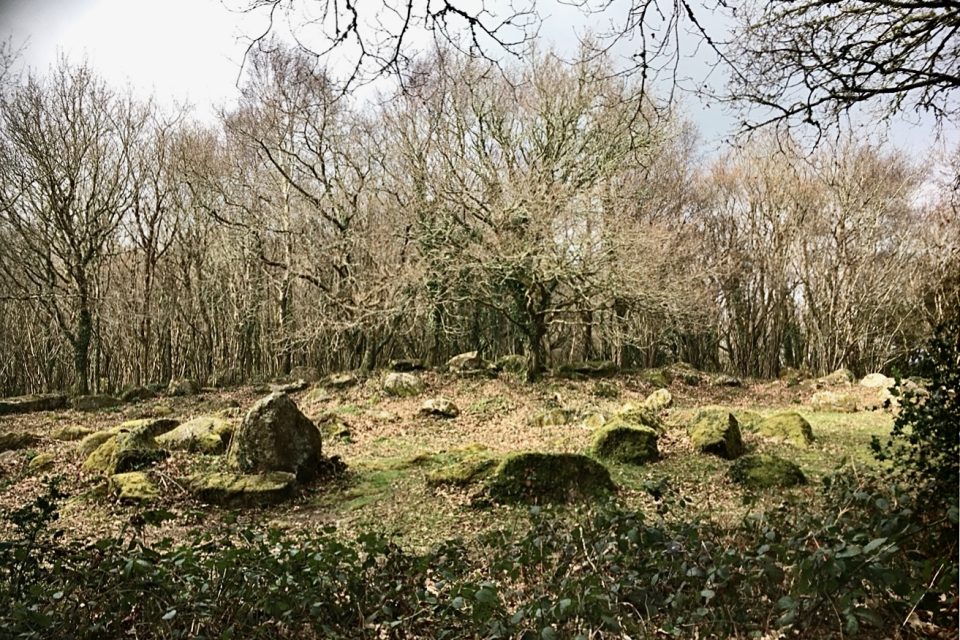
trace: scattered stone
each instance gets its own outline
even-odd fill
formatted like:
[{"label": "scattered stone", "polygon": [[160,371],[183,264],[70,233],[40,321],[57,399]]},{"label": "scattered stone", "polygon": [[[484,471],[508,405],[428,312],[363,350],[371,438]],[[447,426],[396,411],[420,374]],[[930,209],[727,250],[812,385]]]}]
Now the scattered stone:
[{"label": "scattered stone", "polygon": [[168,421],[158,420],[149,420],[145,421],[132,421],[142,423],[128,429],[121,427],[90,454],[82,465],[83,470],[89,472],[101,472],[108,476],[126,472],[140,470],[153,465],[166,458],[169,454],[159,447],[155,439]]},{"label": "scattered stone", "polygon": [[370,409],[366,413],[370,418],[378,422],[392,422],[398,419],[397,415],[386,410]]},{"label": "scattered stone", "polygon": [[854,377],[850,370],[845,368],[841,368],[825,376],[821,377],[818,381],[821,385],[833,386],[837,386],[849,384],[854,381]]},{"label": "scattered stone", "polygon": [[297,478],[295,474],[281,471],[274,471],[261,474],[242,474],[219,472],[195,474],[188,477],[186,482],[188,490],[203,502],[224,506],[247,507],[279,503],[292,495]]},{"label": "scattered stone", "polygon": [[292,380],[302,380],[308,383],[315,383],[319,381],[320,377],[317,367],[302,365],[300,366],[296,366],[291,369],[289,376]]},{"label": "scattered stone", "polygon": [[594,438],[592,449],[594,455],[600,459],[629,464],[639,465],[654,461],[660,457],[657,445],[658,433],[655,429],[643,426],[633,426],[620,420],[615,420],[597,432]]},{"label": "scattered stone", "polygon": [[539,453],[531,452],[514,454],[507,457],[497,466],[487,485],[487,493],[493,501],[501,503],[562,503],[576,500],[596,498],[615,490],[615,486],[607,469],[601,464],[588,456],[566,453]]},{"label": "scattered stone", "polygon": [[159,498],[160,493],[156,484],[147,472],[139,471],[132,471],[111,475],[108,479],[108,489],[116,494],[121,501],[140,503],[150,502]]},{"label": "scattered stone", "polygon": [[478,351],[473,351],[462,353],[447,360],[447,370],[453,373],[465,373],[482,371],[486,370],[486,364]]},{"label": "scattered stone", "polygon": [[671,379],[669,372],[663,369],[648,369],[643,371],[639,374],[642,381],[651,386],[661,388],[669,386]]},{"label": "scattered stone", "polygon": [[569,424],[573,416],[571,411],[561,408],[549,408],[535,414],[530,417],[529,422],[531,426],[541,427],[558,426]]},{"label": "scattered stone", "polygon": [[396,397],[402,397],[415,396],[423,391],[424,385],[421,379],[413,373],[393,372],[385,376],[382,386],[383,391],[388,395]]},{"label": "scattered stone", "polygon": [[327,376],[324,381],[324,386],[330,389],[335,389],[340,390],[355,386],[358,382],[357,376],[349,372],[342,372],[338,373],[333,373]]},{"label": "scattered stone", "polygon": [[637,405],[629,401],[620,408],[615,417],[628,423],[634,426],[645,426],[661,432],[664,431],[664,426],[658,414],[642,404]]},{"label": "scattered stone", "polygon": [[571,378],[584,377],[602,377],[615,374],[619,369],[613,361],[605,360],[586,360],[584,361],[577,361],[565,364],[559,367],[557,371],[558,375]]},{"label": "scattered stone", "polygon": [[334,412],[329,412],[319,417],[316,421],[324,439],[348,441],[352,434],[348,425]]},{"label": "scattered stone", "polygon": [[295,393],[305,389],[310,385],[307,381],[302,379],[298,379],[293,381],[271,385],[271,392],[288,393]]},{"label": "scattered stone", "polygon": [[145,386],[137,386],[126,390],[121,395],[121,400],[125,403],[129,403],[150,400],[157,397],[157,393],[151,389]]},{"label": "scattered stone", "polygon": [[424,369],[424,363],[418,359],[394,359],[389,362],[388,367],[391,370],[397,372],[406,372],[419,371]]},{"label": "scattered stone", "polygon": [[786,441],[796,446],[805,447],[814,441],[814,437],[810,423],[797,412],[783,412],[768,417],[761,421],[757,428],[757,432],[762,436]]},{"label": "scattered stone", "polygon": [[594,383],[592,390],[592,395],[599,398],[612,399],[618,398],[620,394],[620,389],[615,383],[604,380],[599,380]]},{"label": "scattered stone", "polygon": [[727,459],[734,459],[742,455],[745,450],[738,422],[731,412],[720,410],[706,410],[700,412],[695,418],[688,431],[691,441],[696,449],[701,452],[715,455]]},{"label": "scattered stone", "polygon": [[0,399],[0,416],[5,415],[19,414],[43,411],[53,411],[63,409],[68,406],[68,399],[66,395],[60,394],[40,394],[6,398]]},{"label": "scattered stone", "polygon": [[50,453],[41,453],[31,458],[28,464],[28,469],[32,472],[41,471],[52,467],[55,461],[55,457]]},{"label": "scattered stone", "polygon": [[171,396],[190,396],[198,394],[201,389],[199,382],[190,378],[176,378],[171,380],[167,388],[167,394]]},{"label": "scattered stone", "polygon": [[106,395],[86,395],[76,397],[71,399],[71,405],[73,409],[80,411],[93,411],[115,407],[121,404],[120,399]]},{"label": "scattered stone", "polygon": [[742,387],[744,383],[742,379],[738,377],[729,375],[722,375],[724,374],[713,377],[712,383],[714,386],[727,387]]},{"label": "scattered stone", "polygon": [[[703,374],[691,365],[685,362],[679,362],[671,365],[667,369],[667,379],[674,379],[678,380],[684,384],[690,386],[699,386],[704,380]],[[659,386],[666,386],[664,385],[656,385]]]},{"label": "scattered stone", "polygon": [[852,413],[858,411],[858,401],[856,397],[851,394],[826,390],[822,390],[815,393],[811,398],[810,403],[813,409],[819,411],[832,411],[837,412]]},{"label": "scattered stone", "polygon": [[0,434],[0,452],[20,450],[36,446],[40,441],[40,437],[35,434],[27,432],[8,432]]},{"label": "scattered stone", "polygon": [[729,474],[733,481],[749,488],[759,489],[776,488],[783,488],[806,484],[806,479],[800,468],[794,463],[772,455],[763,454],[745,456],[734,462],[730,469]]},{"label": "scattered stone", "polygon": [[149,409],[149,413],[151,417],[160,418],[169,416],[173,414],[173,409],[169,405],[165,404],[157,404]]},{"label": "scattered stone", "polygon": [[801,369],[796,369],[787,367],[782,370],[780,378],[787,387],[791,387],[798,386],[801,382],[810,378],[811,376],[808,371]]},{"label": "scattered stone", "polygon": [[447,398],[440,397],[425,400],[418,411],[422,414],[436,416],[444,418],[456,418],[461,412],[455,403]]},{"label": "scattered stone", "polygon": [[115,428],[94,432],[82,438],[77,447],[78,453],[84,458],[88,457],[102,445],[107,441],[113,438],[119,430]]},{"label": "scattered stone", "polygon": [[58,428],[51,432],[50,437],[55,440],[62,441],[74,441],[79,440],[95,432],[89,428],[77,425],[70,425]]},{"label": "scattered stone", "polygon": [[156,441],[159,446],[169,450],[179,450],[197,453],[210,454],[221,454],[225,452],[234,430],[234,425],[230,422],[221,418],[209,416],[203,416],[188,421],[157,437]]},{"label": "scattered stone", "polygon": [[231,440],[227,453],[227,464],[233,469],[246,474],[256,474],[280,471],[292,473],[301,479],[308,479],[316,475],[322,456],[320,430],[297,407],[286,394],[274,393],[254,404],[245,417]]},{"label": "scattered stone", "polygon": [[582,423],[585,428],[592,430],[598,429],[604,426],[607,422],[606,416],[601,412],[597,411],[589,414],[584,418]]},{"label": "scattered stone", "polygon": [[655,391],[648,396],[642,403],[642,407],[654,413],[660,413],[673,405],[673,397],[669,390],[663,388]]},{"label": "scattered stone", "polygon": [[863,387],[879,389],[888,389],[894,387],[896,383],[895,379],[880,373],[871,373],[862,378],[859,383]]}]

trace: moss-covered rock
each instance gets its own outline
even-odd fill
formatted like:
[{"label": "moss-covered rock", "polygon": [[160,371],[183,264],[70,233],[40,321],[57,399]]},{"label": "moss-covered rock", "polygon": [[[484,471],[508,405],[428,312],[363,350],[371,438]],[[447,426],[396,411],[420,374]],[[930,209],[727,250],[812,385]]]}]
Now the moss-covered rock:
[{"label": "moss-covered rock", "polygon": [[759,423],[756,431],[764,437],[783,440],[797,446],[804,447],[814,442],[814,435],[810,423],[797,412],[784,412],[769,416]]},{"label": "moss-covered rock", "polygon": [[41,453],[31,458],[28,464],[28,469],[32,472],[42,471],[53,467],[56,458],[50,453]]},{"label": "moss-covered rock", "polygon": [[89,472],[98,472],[110,475],[139,470],[153,465],[167,457],[168,453],[158,446],[151,429],[151,420],[147,423],[131,430],[121,429],[102,443],[98,448],[91,453],[82,465],[83,470]]},{"label": "moss-covered rock", "polygon": [[609,360],[585,360],[571,362],[560,366],[556,371],[558,376],[570,378],[597,377],[611,376],[617,373],[618,368],[614,362]]},{"label": "moss-covered rock", "polygon": [[92,429],[77,425],[67,425],[56,429],[51,432],[50,437],[55,440],[66,442],[80,440],[95,432]]},{"label": "moss-covered rock", "polygon": [[419,410],[419,414],[444,418],[455,418],[460,415],[460,410],[453,401],[443,397],[438,397],[425,400]]},{"label": "moss-covered rock", "polygon": [[849,384],[853,382],[855,378],[850,370],[845,368],[841,368],[825,376],[821,377],[818,381],[821,385],[832,386],[836,386]]},{"label": "moss-covered rock", "polygon": [[496,458],[483,454],[476,454],[429,472],[426,477],[427,484],[431,486],[445,486],[466,487],[483,481],[492,474],[498,463]]},{"label": "moss-covered rock", "polygon": [[73,409],[80,411],[95,411],[120,406],[121,400],[111,395],[88,395],[78,396],[71,399],[71,405]]},{"label": "moss-covered rock", "polygon": [[664,425],[658,414],[646,406],[627,402],[616,413],[614,417],[628,423],[633,426],[645,426],[656,430],[662,432],[664,431]]},{"label": "moss-covered rock", "polygon": [[140,503],[150,502],[159,498],[160,494],[159,488],[147,472],[139,471],[132,471],[112,475],[108,479],[108,489],[117,495],[120,501]]},{"label": "moss-covered rock", "polygon": [[745,456],[734,462],[730,469],[729,474],[734,482],[753,489],[782,488],[805,484],[806,479],[800,468],[794,463],[772,455],[763,454]]},{"label": "moss-covered rock", "polygon": [[757,428],[759,424],[763,420],[763,416],[756,412],[748,410],[738,410],[740,409],[732,411],[742,432],[754,432]]},{"label": "moss-covered rock", "polygon": [[477,351],[472,351],[459,354],[449,359],[446,364],[447,370],[453,373],[461,373],[485,370],[487,365]]},{"label": "moss-covered rock", "polygon": [[297,477],[292,473],[275,471],[261,474],[240,474],[221,472],[193,474],[186,479],[186,485],[189,491],[203,502],[217,505],[247,507],[278,503],[292,496]]},{"label": "moss-covered rock", "polygon": [[227,462],[231,469],[246,474],[259,474],[277,471],[292,473],[302,480],[315,476],[322,460],[322,436],[315,424],[299,411],[295,403],[286,394],[274,393],[262,399],[253,405],[232,438],[227,453]]},{"label": "moss-covered rock", "polygon": [[123,392],[120,397],[123,402],[128,403],[149,400],[153,399],[157,397],[157,393],[149,387],[143,386],[136,386],[128,389]]},{"label": "moss-covered rock", "polygon": [[8,432],[4,433],[0,433],[0,452],[20,450],[32,447],[36,445],[40,442],[40,437],[35,434],[27,432]]},{"label": "moss-covered rock", "polygon": [[852,413],[858,411],[859,403],[857,397],[852,394],[826,390],[815,392],[810,400],[810,404],[814,410],[821,411],[832,411],[837,412]]},{"label": "moss-covered rock", "polygon": [[704,374],[688,363],[684,362],[678,362],[666,368],[668,379],[677,380],[686,385],[691,386],[697,386],[704,381]]},{"label": "moss-covered rock", "polygon": [[582,419],[582,426],[590,430],[595,430],[599,429],[609,422],[606,415],[603,412],[595,411],[588,414]]},{"label": "moss-covered rock", "polygon": [[895,379],[880,373],[873,373],[865,376],[859,382],[860,386],[876,389],[888,389],[894,387],[896,383]]},{"label": "moss-covered rock", "polygon": [[82,438],[77,446],[77,450],[80,455],[85,458],[89,456],[107,441],[112,439],[119,430],[115,428],[103,430],[94,432]]},{"label": "moss-covered rock", "polygon": [[573,412],[567,409],[559,408],[547,408],[536,413],[531,416],[528,421],[531,426],[539,427],[560,426],[569,424],[573,418]]},{"label": "moss-covered rock", "polygon": [[657,444],[658,432],[654,429],[644,426],[633,426],[621,420],[615,420],[602,428],[595,434],[592,446],[592,453],[600,459],[629,464],[643,464],[657,460],[660,456]]},{"label": "moss-covered rock", "polygon": [[421,393],[424,387],[422,380],[416,375],[412,373],[398,372],[392,372],[385,377],[382,384],[382,389],[387,395],[397,397],[406,397],[415,396]]},{"label": "moss-covered rock", "polygon": [[66,395],[60,394],[41,394],[37,395],[32,395],[4,398],[0,399],[0,416],[5,415],[19,414],[43,411],[53,411],[62,409],[68,407],[68,399]]},{"label": "moss-covered rock", "polygon": [[599,497],[616,489],[607,469],[601,464],[588,456],[565,453],[540,453],[530,452],[510,455],[499,464],[488,482],[487,493],[493,501],[503,503],[559,503]]},{"label": "moss-covered rock", "polygon": [[745,450],[738,422],[732,413],[722,410],[705,410],[698,414],[688,429],[688,434],[694,447],[701,452],[715,455],[727,459],[734,459],[743,454]]},{"label": "moss-covered rock", "polygon": [[175,378],[170,381],[166,391],[169,396],[189,396],[198,394],[201,389],[199,382],[194,379],[188,378]]},{"label": "moss-covered rock", "polygon": [[163,448],[170,450],[178,450],[208,454],[220,454],[225,452],[235,428],[234,424],[222,418],[211,416],[202,416],[184,423],[156,438],[157,444]]},{"label": "moss-covered rock", "polygon": [[742,379],[738,377],[724,374],[720,374],[713,377],[710,383],[714,386],[725,387],[741,387],[745,384]]},{"label": "moss-covered rock", "polygon": [[330,374],[324,379],[323,384],[326,387],[330,389],[340,390],[349,388],[354,386],[358,383],[358,379],[355,374],[348,372],[340,372]]},{"label": "moss-covered rock", "polygon": [[620,397],[620,389],[615,382],[604,380],[599,380],[594,382],[591,393],[594,397],[608,399],[614,399]]},{"label": "moss-covered rock", "polygon": [[673,405],[673,397],[668,389],[663,388],[652,392],[643,402],[641,406],[656,414],[663,411]]},{"label": "moss-covered rock", "polygon": [[651,386],[661,388],[669,386],[671,379],[671,375],[669,371],[664,369],[646,369],[639,374],[642,381]]}]

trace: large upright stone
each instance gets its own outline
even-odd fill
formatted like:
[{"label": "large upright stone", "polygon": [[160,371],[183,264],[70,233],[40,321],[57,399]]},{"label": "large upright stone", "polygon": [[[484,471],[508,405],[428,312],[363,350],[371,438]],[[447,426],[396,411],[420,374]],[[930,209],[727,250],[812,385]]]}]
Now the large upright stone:
[{"label": "large upright stone", "polygon": [[483,359],[476,350],[470,352],[462,353],[449,359],[447,363],[448,370],[451,372],[460,373],[485,369],[485,364]]},{"label": "large upright stone", "polygon": [[315,424],[304,415],[286,394],[274,393],[257,402],[249,411],[231,440],[227,453],[227,464],[233,469],[246,474],[260,474],[278,471],[293,473],[301,480],[310,478],[317,473],[322,458],[321,433]]},{"label": "large upright stone", "polygon": [[423,391],[424,384],[419,377],[412,373],[396,372],[391,372],[384,378],[382,386],[383,391],[388,395],[396,397],[404,397],[417,395]]},{"label": "large upright stone", "polygon": [[737,420],[730,412],[723,410],[705,410],[698,414],[688,429],[688,433],[695,448],[701,452],[715,455],[727,459],[735,459],[744,453],[745,449]]}]

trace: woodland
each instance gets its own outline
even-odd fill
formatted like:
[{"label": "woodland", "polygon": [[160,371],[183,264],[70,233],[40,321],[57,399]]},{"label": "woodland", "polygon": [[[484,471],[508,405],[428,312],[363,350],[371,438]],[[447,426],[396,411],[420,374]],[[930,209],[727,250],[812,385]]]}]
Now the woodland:
[{"label": "woodland", "polygon": [[[573,54],[562,54],[536,38],[535,12],[466,9],[452,2],[386,2],[391,16],[372,31],[354,3],[260,0],[239,7],[269,15],[269,27],[248,46],[236,101],[211,119],[105,82],[91,65],[64,56],[48,69],[21,71],[11,42],[0,49],[0,636],[15,638],[618,638],[955,637],[957,630],[957,499],[960,446],[960,151],[940,143],[960,115],[960,6],[953,2],[818,1],[719,4],[737,19],[729,43],[711,35],[702,5],[635,0],[615,33],[585,37]],[[693,123],[697,102],[676,100],[682,26],[729,68],[724,95],[743,118],[732,144],[710,149]],[[932,116],[936,149],[919,156],[886,142],[882,126],[907,113]],[[329,48],[281,38],[274,21],[296,6],[311,7]],[[626,69],[610,44],[626,37],[641,43]],[[414,53],[407,28],[417,22],[433,37]],[[346,76],[330,67],[330,53],[354,52]],[[867,112],[877,129],[850,126]]]}]

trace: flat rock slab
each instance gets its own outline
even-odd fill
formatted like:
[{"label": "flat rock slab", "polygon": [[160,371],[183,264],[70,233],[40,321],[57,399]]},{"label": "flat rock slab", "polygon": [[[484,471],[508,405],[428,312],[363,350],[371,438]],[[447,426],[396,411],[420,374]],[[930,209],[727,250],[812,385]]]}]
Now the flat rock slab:
[{"label": "flat rock slab", "polygon": [[254,506],[277,503],[291,497],[297,478],[293,473],[273,472],[261,474],[239,474],[224,472],[213,472],[193,475],[187,478],[187,487],[200,501],[225,506]]},{"label": "flat rock slab", "polygon": [[184,423],[157,437],[156,441],[159,446],[166,449],[208,454],[220,454],[225,452],[234,430],[234,424],[224,419],[213,416],[201,416]]},{"label": "flat rock slab", "polygon": [[31,395],[7,398],[0,399],[0,415],[8,415],[26,413],[41,411],[52,411],[66,408],[68,405],[68,399],[66,395],[60,394],[44,394],[40,395]]}]

